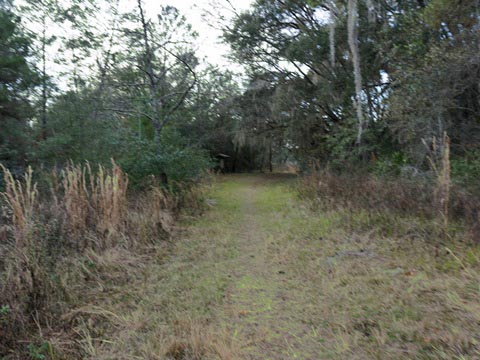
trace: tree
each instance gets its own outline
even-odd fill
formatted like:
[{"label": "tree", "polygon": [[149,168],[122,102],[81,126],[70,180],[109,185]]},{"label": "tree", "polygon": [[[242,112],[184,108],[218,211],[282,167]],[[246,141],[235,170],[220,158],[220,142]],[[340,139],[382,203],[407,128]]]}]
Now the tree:
[{"label": "tree", "polygon": [[[231,25],[225,27],[224,35],[237,59],[248,67],[250,80],[255,82],[259,74],[269,78],[271,93],[263,98],[263,110],[278,100],[295,111],[273,110],[271,117],[279,117],[278,111],[283,111],[285,126],[282,133],[284,147],[296,150],[299,162],[310,156],[325,159],[348,159],[356,163],[359,154],[364,159],[402,151],[418,155],[418,159],[424,159],[423,140],[433,137],[441,138],[444,130],[452,134],[452,149],[477,143],[478,111],[477,68],[479,7],[477,2],[464,2],[460,5],[451,0],[417,0],[376,2],[369,0],[314,0],[304,1],[262,0],[256,2],[250,10],[237,16]],[[289,97],[277,96],[293,86]],[[258,122],[263,123],[264,114],[257,114]]]},{"label": "tree", "polygon": [[480,137],[480,125],[478,121],[480,116],[479,97],[480,65],[478,38],[479,15],[479,6],[473,2],[458,3],[448,0],[430,1],[414,18],[418,28],[408,31],[403,41],[411,45],[404,47],[392,72],[395,82],[395,88],[390,97],[390,127],[401,143],[405,145],[410,156],[420,165],[424,160],[426,149],[423,142],[429,143],[433,138],[442,139],[445,131],[449,134],[451,140],[453,155],[463,155],[478,148]]},{"label": "tree", "polygon": [[28,120],[31,113],[31,107],[29,101],[29,95],[38,82],[38,76],[28,64],[27,59],[30,55],[31,40],[22,31],[20,25],[20,18],[13,14],[9,6],[4,3],[0,9],[0,127],[0,161],[10,166],[22,166],[25,162],[27,146],[29,139],[29,129]]},{"label": "tree", "polygon": [[[53,85],[50,81],[51,78],[47,72],[47,52],[50,45],[52,45],[56,38],[53,34],[48,34],[48,28],[52,26],[57,9],[58,3],[48,0],[37,1],[27,0],[25,5],[19,9],[24,17],[28,20],[31,27],[28,31],[32,36],[32,44],[33,50],[32,55],[38,59],[39,66],[37,70],[40,75],[41,82],[40,109],[40,121],[41,135],[42,139],[46,139],[47,135],[47,105]],[[34,28],[40,26],[40,32],[39,36],[34,35],[37,33]]]},{"label": "tree", "polygon": [[361,68],[360,63],[360,57],[358,41],[358,29],[357,25],[358,9],[357,0],[348,0],[348,42],[350,49],[354,72],[355,94],[354,105],[356,109],[358,124],[357,143],[360,147],[362,139],[364,123],[364,116],[362,106],[362,93],[363,89]]},{"label": "tree", "polygon": [[148,108],[140,113],[151,121],[153,128],[153,141],[158,144],[161,130],[171,119],[172,115],[181,107],[185,100],[196,84],[197,78],[194,70],[197,62],[193,52],[187,47],[189,40],[196,36],[175,7],[168,6],[162,8],[156,24],[152,20],[148,19],[141,0],[137,0],[137,13],[128,14],[128,19],[139,25],[133,29],[125,28],[125,32],[128,37],[130,46],[134,57],[127,59],[126,67],[136,67],[138,78],[143,80],[131,85],[137,92],[146,90],[148,98]]}]

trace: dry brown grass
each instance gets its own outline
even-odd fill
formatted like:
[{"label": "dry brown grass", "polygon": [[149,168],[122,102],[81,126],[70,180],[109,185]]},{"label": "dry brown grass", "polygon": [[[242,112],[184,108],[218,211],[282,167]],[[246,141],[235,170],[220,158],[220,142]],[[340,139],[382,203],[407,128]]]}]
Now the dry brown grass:
[{"label": "dry brown grass", "polygon": [[[127,207],[127,196],[128,178],[112,160],[112,170],[107,170],[99,164],[97,172],[92,171],[90,164],[83,166],[70,163],[61,173],[61,199],[55,202],[62,206],[66,217],[67,230],[77,245],[82,249],[96,245],[102,248],[110,246],[114,236],[124,230]],[[88,244],[88,238],[83,235],[91,229],[95,230],[100,243],[94,244]]]},{"label": "dry brown grass", "polygon": [[[319,358],[352,359],[475,359],[480,356],[478,329],[480,309],[478,294],[480,278],[479,246],[465,241],[465,230],[451,219],[448,238],[442,237],[443,218],[432,211],[432,218],[413,214],[401,209],[390,208],[387,204],[380,210],[364,207],[367,200],[356,207],[347,201],[344,193],[338,195],[339,203],[334,204],[335,192],[326,197],[320,191],[314,194],[332,203],[320,202],[321,211],[313,210],[300,202],[289,208],[277,200],[286,192],[285,188],[270,189],[269,216],[263,221],[275,240],[269,253],[283,266],[283,270],[294,279],[289,297],[296,297],[300,310],[296,313],[312,330],[300,340],[305,347],[309,342]],[[347,178],[346,183],[338,183],[342,178],[335,177],[337,182],[331,185],[348,188],[356,180]],[[299,359],[308,350],[299,345],[294,349]],[[362,196],[349,193],[352,202]],[[261,200],[262,205],[267,200],[265,195]],[[319,176],[316,180],[328,182]]]},{"label": "dry brown grass", "polygon": [[[0,240],[0,349],[0,357],[4,356],[8,359],[22,359],[55,351],[57,358],[67,358],[82,357],[74,340],[77,335],[70,329],[75,329],[87,316],[86,308],[93,306],[87,304],[101,298],[105,290],[114,284],[122,286],[138,274],[139,264],[149,259],[145,257],[152,245],[169,237],[174,228],[175,217],[182,201],[199,201],[192,189],[184,189],[185,199],[180,195],[174,196],[155,185],[146,193],[128,195],[128,177],[112,160],[112,166],[108,168],[99,165],[94,171],[88,162],[84,165],[68,164],[62,171],[52,173],[51,192],[39,193],[33,178],[33,172],[30,167],[22,180],[16,180],[8,170],[3,167],[6,189],[1,195]],[[98,311],[95,316],[103,316]]]},{"label": "dry brown grass", "polygon": [[[36,193],[28,227],[28,259],[30,267],[24,269],[25,279],[35,278],[35,286],[13,287],[9,271],[15,263],[15,223],[12,207],[5,201],[2,246],[0,290],[0,353],[8,359],[29,359],[36,352],[52,359],[218,359],[259,358],[337,358],[341,359],[402,358],[475,358],[480,355],[478,286],[480,260],[478,248],[465,241],[465,226],[460,221],[463,217],[454,186],[450,189],[448,237],[443,236],[443,217],[434,193],[437,182],[425,183],[410,182],[390,183],[375,178],[345,177],[324,173],[304,179],[300,192],[313,198],[319,212],[299,200],[286,177],[225,176],[207,195],[211,200],[209,214],[192,221],[187,215],[183,224],[188,230],[174,242],[157,242],[175,228],[175,212],[187,203],[196,208],[201,193],[184,188],[183,195],[174,196],[154,186],[144,193],[128,198],[119,223],[108,216],[97,221],[86,216],[88,227],[72,237],[68,229],[61,178],[54,187],[55,199],[46,199]],[[87,194],[82,190],[90,214],[101,213],[92,205],[91,182],[85,181]],[[74,240],[82,233],[90,239],[83,246],[76,246]],[[101,179],[111,184],[112,173],[106,170]],[[100,225],[106,218],[109,224],[107,234]],[[470,198],[468,203],[474,210],[477,205]],[[25,193],[26,182],[17,185]],[[1,310],[5,303],[10,310]]]},{"label": "dry brown grass", "polygon": [[[87,359],[347,359],[428,359],[477,358],[480,354],[478,331],[479,312],[478,291],[480,258],[478,248],[461,241],[463,233],[458,229],[447,240],[441,236],[442,219],[433,211],[431,217],[410,215],[408,210],[385,207],[383,212],[352,206],[342,200],[333,206],[315,212],[303,201],[299,200],[286,177],[240,175],[222,177],[208,195],[211,205],[207,215],[184,224],[189,227],[166,254],[151,255],[161,261],[146,262],[146,269],[131,268],[129,285],[103,291],[107,296],[95,302],[96,306],[80,314],[78,326]],[[444,247],[435,245],[445,240]],[[448,225],[453,230],[455,220]]]},{"label": "dry brown grass", "polygon": [[[454,230],[459,226],[466,226],[469,230],[469,235],[466,241],[479,243],[480,239],[479,217],[480,213],[480,198],[460,187],[450,182],[448,162],[443,164],[433,178],[404,179],[386,179],[373,176],[350,174],[336,174],[327,170],[314,173],[302,178],[299,189],[300,195],[317,207],[324,209],[351,209],[353,215],[360,210],[365,210],[367,215],[380,216],[387,218],[391,216],[407,216],[420,218],[442,231],[448,236],[448,232]],[[449,220],[453,220],[453,225],[449,226]]]},{"label": "dry brown grass", "polygon": [[437,210],[440,217],[443,221],[443,227],[444,235],[448,237],[449,211],[450,199],[451,177],[450,152],[450,139],[445,131],[440,142],[434,137],[432,141],[432,144],[428,158],[431,167],[437,179],[433,192],[434,202],[434,206]]},{"label": "dry brown grass", "polygon": [[235,359],[235,355],[239,352],[234,350],[235,346],[231,341],[225,341],[228,335],[225,333],[220,333],[209,324],[201,321],[186,318],[177,320],[175,324],[173,336],[164,344],[164,353],[157,355],[162,359],[182,360],[189,359],[193,360],[212,359],[230,360]]},{"label": "dry brown grass", "polygon": [[45,283],[44,270],[38,263],[39,251],[34,234],[35,230],[34,215],[38,194],[36,185],[32,181],[32,169],[29,167],[22,182],[14,179],[10,171],[2,166],[6,187],[5,192],[1,194],[4,200],[4,205],[2,217],[11,220],[0,225],[3,235],[0,245],[0,269],[2,275],[0,283],[1,305],[4,310],[0,319],[0,331],[4,340],[0,343],[0,353],[4,351],[2,343],[11,344],[15,342],[16,328],[21,329],[27,328],[23,314],[31,312],[36,308],[40,308],[46,300],[45,289],[50,285]]},{"label": "dry brown grass", "polygon": [[23,182],[14,179],[10,171],[0,164],[0,168],[3,170],[6,186],[5,192],[1,194],[6,202],[7,206],[8,215],[11,217],[16,249],[21,250],[26,246],[28,247],[30,228],[32,221],[35,203],[38,195],[37,186],[32,181],[32,176],[33,172],[31,167],[28,168]]}]

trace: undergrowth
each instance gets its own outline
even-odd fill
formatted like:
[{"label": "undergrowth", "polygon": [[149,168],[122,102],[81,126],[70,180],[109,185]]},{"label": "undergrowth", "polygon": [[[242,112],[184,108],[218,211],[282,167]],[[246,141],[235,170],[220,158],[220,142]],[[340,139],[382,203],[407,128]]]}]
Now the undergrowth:
[{"label": "undergrowth", "polygon": [[7,168],[3,167],[5,190],[0,196],[0,359],[68,359],[81,358],[86,346],[84,332],[93,327],[97,335],[101,328],[101,319],[113,315],[96,308],[95,304],[109,295],[112,289],[126,284],[135,277],[141,276],[141,268],[157,250],[151,250],[167,241],[174,230],[175,219],[181,208],[201,209],[200,195],[195,188],[178,185],[176,193],[172,193],[157,185],[153,178],[148,190],[140,193],[128,190],[128,176],[112,161],[112,167],[70,164],[60,171],[53,171],[48,177],[49,181],[39,187],[34,180],[33,170],[29,168],[22,179],[15,179]]},{"label": "undergrowth", "polygon": [[[385,179],[374,176],[349,174],[337,174],[327,171],[321,171],[302,178],[298,190],[302,198],[307,200],[315,208],[324,210],[341,209],[345,220],[345,225],[361,230],[368,229],[386,235],[393,235],[392,231],[398,231],[402,230],[404,235],[408,233],[413,236],[420,236],[435,243],[440,243],[456,238],[461,231],[463,240],[468,243],[480,243],[480,197],[475,195],[456,185],[440,183],[440,187],[433,179]],[[448,201],[444,196],[448,188]]]},{"label": "undergrowth", "polygon": [[[322,339],[322,358],[361,359],[379,358],[440,359],[471,359],[480,357],[480,339],[478,335],[479,314],[480,270],[478,219],[478,198],[453,185],[444,183],[447,178],[444,173],[439,183],[434,177],[423,181],[400,179],[392,181],[365,175],[340,175],[325,171],[301,179],[297,190],[309,206],[294,230],[297,238],[303,238],[302,249],[297,248],[287,254],[294,269],[307,282],[312,297],[319,299],[321,304],[310,313],[311,325]],[[449,186],[449,203],[438,201],[439,187]]]}]

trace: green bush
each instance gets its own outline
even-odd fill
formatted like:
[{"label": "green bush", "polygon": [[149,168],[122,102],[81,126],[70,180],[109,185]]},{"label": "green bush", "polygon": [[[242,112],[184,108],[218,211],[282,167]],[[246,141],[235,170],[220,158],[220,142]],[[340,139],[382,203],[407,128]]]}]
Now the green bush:
[{"label": "green bush", "polygon": [[478,180],[480,177],[480,149],[476,149],[467,152],[464,156],[460,157],[455,157],[451,159],[451,167],[452,177],[455,181],[460,183],[468,187],[479,187]]},{"label": "green bush", "polygon": [[387,156],[380,157],[375,163],[374,168],[374,173],[379,176],[398,176],[402,174],[402,169],[409,163],[407,155],[402,152],[398,151],[392,153]]},{"label": "green bush", "polygon": [[162,134],[160,141],[157,145],[150,141],[139,139],[133,139],[122,155],[117,158],[122,169],[128,173],[131,184],[135,187],[141,187],[147,185],[150,178],[153,176],[158,179],[167,178],[170,185],[176,182],[191,182],[196,180],[200,176],[201,172],[214,165],[206,150],[193,146],[189,146],[185,138],[182,138],[177,132],[166,130]]}]

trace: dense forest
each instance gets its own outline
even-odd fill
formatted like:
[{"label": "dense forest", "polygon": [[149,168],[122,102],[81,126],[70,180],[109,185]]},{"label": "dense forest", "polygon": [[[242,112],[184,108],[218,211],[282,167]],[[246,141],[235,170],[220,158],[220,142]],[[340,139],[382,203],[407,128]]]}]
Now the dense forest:
[{"label": "dense forest", "polygon": [[428,156],[434,137],[439,143],[437,151],[443,149],[444,132],[451,142],[452,170],[461,181],[478,176],[479,105],[478,100],[478,7],[475,1],[413,1],[373,1],[309,1],[259,1],[224,26],[224,41],[231,46],[233,58],[245,66],[246,73],[242,79],[227,70],[203,63],[195,53],[195,33],[184,17],[172,6],[162,7],[154,20],[139,3],[127,13],[120,12],[118,1],[27,2],[16,7],[6,2],[2,5],[2,121],[0,161],[20,174],[26,166],[51,166],[72,161],[108,162],[113,156],[135,181],[163,172],[173,179],[182,180],[194,178],[200,169],[212,166],[209,161],[219,154],[229,155],[229,172],[267,168],[271,156],[276,164],[290,160],[306,170],[312,161],[340,169],[352,165],[369,166],[378,173],[421,172],[429,169]]},{"label": "dense forest", "polygon": [[[171,242],[179,219],[197,217],[216,205],[203,188],[226,173],[294,173],[300,176],[294,185],[297,196],[317,211],[336,205],[367,214],[368,226],[392,235],[369,216],[415,217],[424,219],[404,233],[435,240],[425,252],[442,253],[444,247],[459,260],[462,271],[472,264],[477,268],[468,271],[478,300],[478,244],[480,233],[480,0],[254,0],[246,10],[237,9],[234,1],[213,1],[202,11],[206,22],[222,34],[219,40],[229,48],[230,67],[214,63],[199,50],[199,33],[171,1],[153,5],[148,0],[0,0],[0,162],[3,172],[0,181],[0,359],[124,358],[118,354],[104,357],[93,351],[95,341],[85,344],[86,330],[93,327],[82,304],[99,302],[101,296],[92,284],[128,283],[123,276],[142,277],[133,263]],[[443,342],[444,356],[479,356],[478,337],[463,346]],[[138,358],[194,359],[215,358],[183,351],[182,356],[171,350],[165,357],[141,354]],[[456,242],[473,254],[471,264],[447,249]],[[117,271],[116,263],[129,265],[128,271]],[[97,308],[96,317],[111,317]]]}]

